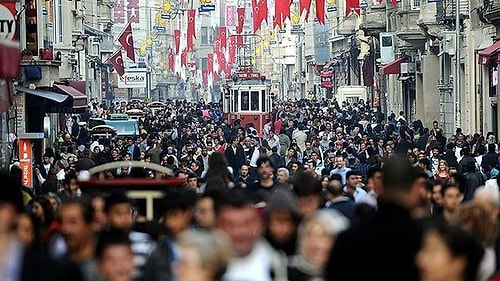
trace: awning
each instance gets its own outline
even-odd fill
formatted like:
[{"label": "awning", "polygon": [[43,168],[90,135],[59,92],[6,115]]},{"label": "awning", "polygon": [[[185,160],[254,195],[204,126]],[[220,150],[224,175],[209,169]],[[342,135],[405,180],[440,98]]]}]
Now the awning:
[{"label": "awning", "polygon": [[383,74],[400,74],[401,72],[401,63],[405,62],[407,60],[404,58],[399,58],[392,61],[384,66],[380,68],[380,73]]},{"label": "awning", "polygon": [[500,41],[497,41],[492,45],[479,52],[479,59],[478,63],[481,64],[488,64],[489,62],[490,57],[492,56],[500,50]]},{"label": "awning", "polygon": [[72,97],[73,103],[73,108],[76,109],[85,109],[87,106],[87,96],[76,89],[70,86],[59,84],[54,83],[53,86],[58,90]]},{"label": "awning", "polygon": [[20,86],[15,86],[15,90],[20,92],[24,92],[24,93],[48,99],[56,102],[61,103],[68,99],[68,95],[58,93],[46,90],[38,89],[33,89]]}]

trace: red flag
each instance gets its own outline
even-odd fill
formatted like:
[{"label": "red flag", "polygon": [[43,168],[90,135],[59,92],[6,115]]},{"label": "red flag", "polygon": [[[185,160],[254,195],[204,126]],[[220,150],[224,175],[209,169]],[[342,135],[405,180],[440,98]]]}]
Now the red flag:
[{"label": "red flag", "polygon": [[[392,0],[392,4],[395,9],[397,6],[397,0]],[[358,2],[358,6],[359,8],[359,4]]]},{"label": "red flag", "polygon": [[235,36],[237,37],[237,47],[242,47],[243,45],[243,36],[239,35]]},{"label": "red flag", "polygon": [[277,27],[281,28],[282,24],[282,4],[284,0],[276,0],[275,3],[275,7],[273,19],[273,28],[277,26]]},{"label": "red flag", "polygon": [[213,74],[213,78],[214,82],[220,81],[219,80],[218,73],[216,70]]},{"label": "red flag", "polygon": [[242,32],[245,18],[245,8],[241,7],[239,7],[238,9],[237,7],[238,23],[236,28],[236,32],[239,34],[243,33]]},{"label": "red flag", "polygon": [[220,34],[216,36],[215,46],[214,49],[216,54],[220,53],[221,51],[221,41]]},{"label": "red flag", "polygon": [[267,0],[260,0],[258,4],[259,8],[259,17],[260,15],[259,22],[259,26],[265,20],[267,24],[268,13],[268,9]]},{"label": "red flag", "polygon": [[235,56],[237,47],[237,36],[230,36],[229,49],[229,58],[228,60],[230,64],[233,64],[235,60]]},{"label": "red flag", "polygon": [[227,47],[227,28],[225,26],[221,26],[219,30],[219,34],[221,43],[221,46],[225,48]]},{"label": "red flag", "polygon": [[18,77],[20,73],[20,62],[21,58],[19,48],[20,46],[19,41],[3,40],[0,39],[0,78],[13,79]]},{"label": "red flag", "polygon": [[257,0],[252,0],[252,11],[253,11],[252,15],[253,25],[253,30],[255,34],[258,29],[259,29],[260,21],[259,23],[260,15],[260,5],[257,4]]},{"label": "red flag", "polygon": [[207,67],[209,73],[213,73],[214,71],[213,65],[213,61],[214,57],[213,58],[213,53],[209,53],[207,56],[207,62],[208,60]]},{"label": "red flag", "polygon": [[187,62],[188,50],[189,49],[185,48],[182,50],[181,57],[181,66],[186,66]]},{"label": "red flag", "polygon": [[282,14],[282,19],[283,23],[286,19],[291,19],[290,11],[291,3],[292,5],[292,0],[283,0],[283,6],[281,10]]},{"label": "red flag", "polygon": [[[6,111],[12,106],[13,102],[13,95],[12,88],[13,88],[10,81],[5,79],[0,79],[0,113],[2,113]],[[19,65],[19,61],[15,64]]]},{"label": "red flag", "polygon": [[305,9],[306,12],[305,19],[307,21],[309,16],[311,4],[312,0],[301,0],[299,1],[300,7],[300,15],[302,15],[302,13]]},{"label": "red flag", "polygon": [[[345,15],[346,17],[350,15],[352,10],[359,15],[360,10],[359,1],[360,0],[346,0],[346,6]],[[396,0],[393,0],[393,4],[395,1]]]},{"label": "red flag", "polygon": [[208,85],[208,72],[205,68],[203,71],[202,69],[203,83],[203,87],[205,87],[205,89]]},{"label": "red flag", "polygon": [[131,22],[129,22],[121,35],[120,35],[118,40],[127,53],[127,57],[133,61],[134,63],[135,61],[135,52],[133,39],[132,32]]},{"label": "red flag", "polygon": [[180,31],[181,30],[178,29],[174,30],[174,32],[175,54],[179,54],[180,39],[181,35]]},{"label": "red flag", "polygon": [[173,49],[170,49],[168,57],[168,63],[169,71],[174,71],[175,65],[175,57]]},{"label": "red flag", "polygon": [[121,76],[123,76],[124,72],[124,67],[123,62],[121,49],[120,49],[111,56],[109,60],[115,69],[117,73]]},{"label": "red flag", "polygon": [[196,38],[195,29],[195,22],[196,10],[194,9],[189,9],[188,12],[188,18],[187,37],[187,46],[189,50],[192,50],[193,48],[193,37]]},{"label": "red flag", "polygon": [[[325,0],[316,0],[316,17],[318,20],[318,22],[324,25],[325,23]],[[350,0],[353,1],[360,1],[358,0]],[[359,6],[359,3],[358,4]]]}]

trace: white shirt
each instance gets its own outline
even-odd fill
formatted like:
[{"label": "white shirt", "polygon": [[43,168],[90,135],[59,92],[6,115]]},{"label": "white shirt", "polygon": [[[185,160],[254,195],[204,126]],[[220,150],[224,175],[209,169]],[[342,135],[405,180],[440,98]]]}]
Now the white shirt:
[{"label": "white shirt", "polygon": [[223,281],[239,281],[243,280],[248,281],[272,281],[270,276],[272,257],[267,248],[263,242],[256,242],[254,248],[250,254],[245,257],[233,257],[223,277]]}]

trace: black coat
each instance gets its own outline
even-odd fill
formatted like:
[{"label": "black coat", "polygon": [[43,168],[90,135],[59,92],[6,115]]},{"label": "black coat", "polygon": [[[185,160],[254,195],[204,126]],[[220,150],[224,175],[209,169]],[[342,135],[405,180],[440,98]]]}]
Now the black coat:
[{"label": "black coat", "polygon": [[422,233],[422,228],[420,223],[412,219],[409,212],[401,206],[392,203],[380,201],[378,205],[378,213],[364,223],[353,227],[338,236],[327,265],[326,280],[345,281],[343,280],[356,281],[376,280],[393,281],[419,281],[419,271],[415,264],[415,257],[421,245]]},{"label": "black coat", "polygon": [[233,170],[233,176],[235,177],[239,176],[239,170],[241,167],[241,165],[246,164],[246,158],[244,150],[242,146],[241,145],[237,145],[236,149],[236,153],[233,149],[232,146],[228,146],[225,150],[225,156],[227,160],[228,164]]},{"label": "black coat", "polygon": [[23,258],[23,262],[21,272],[21,277],[20,281],[31,281],[35,280],[40,281],[84,281],[82,274],[76,264],[65,261],[57,260],[57,261],[49,258],[45,255],[33,250],[25,250]]}]

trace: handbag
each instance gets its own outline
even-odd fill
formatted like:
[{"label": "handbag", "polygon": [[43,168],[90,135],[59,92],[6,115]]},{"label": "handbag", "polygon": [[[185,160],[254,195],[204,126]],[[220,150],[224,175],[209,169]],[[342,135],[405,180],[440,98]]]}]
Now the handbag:
[{"label": "handbag", "polygon": [[50,48],[40,48],[39,53],[41,60],[53,60],[53,50]]},{"label": "handbag", "polygon": [[32,61],[33,65],[28,65],[24,66],[25,77],[26,81],[30,81],[39,80],[42,78],[42,70],[40,66],[36,65],[36,63],[33,59]]}]

